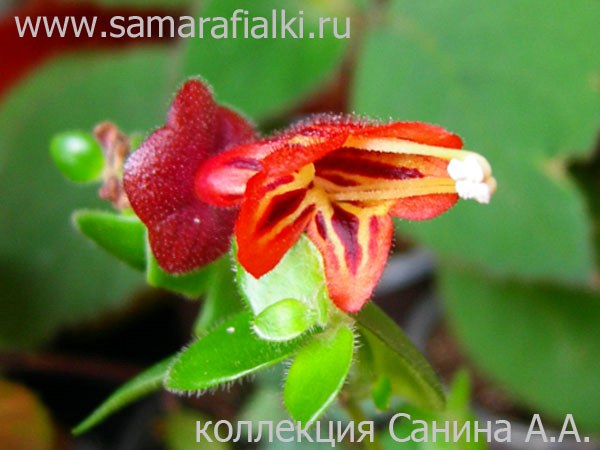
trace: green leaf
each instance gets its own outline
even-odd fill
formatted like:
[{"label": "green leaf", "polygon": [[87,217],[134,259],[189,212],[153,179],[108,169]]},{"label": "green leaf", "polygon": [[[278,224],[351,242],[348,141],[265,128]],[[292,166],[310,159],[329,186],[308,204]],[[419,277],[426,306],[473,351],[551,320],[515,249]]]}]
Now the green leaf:
[{"label": "green leaf", "polygon": [[437,410],[443,409],[445,402],[442,387],[435,373],[427,361],[404,334],[397,324],[391,319],[373,303],[368,303],[356,317],[366,344],[370,346],[373,356],[376,373],[389,378],[394,394],[405,398],[422,407]]},{"label": "green leaf", "polygon": [[64,176],[68,179],[74,182],[91,182],[97,180],[101,175],[105,164],[103,152],[99,145],[90,134],[80,131],[73,131],[59,133],[53,137],[50,143],[50,153],[56,165]]},{"label": "green leaf", "polygon": [[299,336],[308,330],[314,324],[315,320],[314,313],[308,308],[306,304],[294,299],[284,299],[266,308],[254,318],[254,330],[261,338],[273,341],[285,341],[293,339]]},{"label": "green leaf", "polygon": [[[219,101],[231,104],[255,118],[270,116],[292,106],[314,91],[332,76],[341,63],[348,39],[334,39],[331,32],[332,26],[325,27],[324,38],[309,39],[308,32],[319,32],[318,18],[325,16],[346,16],[351,13],[346,1],[331,3],[306,2],[298,0],[282,0],[277,3],[277,8],[273,9],[273,2],[268,0],[254,0],[243,5],[243,10],[248,11],[248,15],[238,14],[243,20],[237,26],[237,38],[232,38],[233,30],[230,19],[236,10],[241,10],[239,2],[234,0],[211,0],[204,3],[198,15],[204,18],[226,18],[229,38],[220,39],[212,37],[211,33],[222,34],[222,21],[214,20],[203,25],[204,38],[185,39],[184,73],[188,75],[202,74],[214,88]],[[277,37],[260,39],[244,38],[244,19],[248,23],[250,29],[257,24],[258,19],[253,23],[253,17],[263,17],[270,21],[274,12],[276,16]],[[302,10],[306,38],[296,40],[288,33],[286,38],[281,38],[282,26],[281,15],[284,9],[288,22]],[[340,17],[338,27],[339,34],[345,33],[345,20]],[[252,76],[240,79],[239,73]],[[296,20],[293,29],[298,29],[299,20]],[[269,26],[269,33],[275,30]]]},{"label": "green leaf", "polygon": [[147,130],[164,120],[165,107],[177,83],[172,77],[171,49],[162,46],[76,55],[53,59],[51,63],[42,66],[4,97],[0,106],[0,255],[0,283],[3,287],[3,304],[0,319],[0,347],[33,346],[49,336],[60,326],[121,306],[143,279],[134,271],[115,263],[115,259],[92,247],[74,231],[69,219],[74,209],[106,207],[106,203],[99,200],[95,186],[76,186],[66,181],[54,167],[47,150],[49,141],[54,134],[65,129],[89,130],[98,122],[110,118],[126,130]]},{"label": "green leaf", "polygon": [[79,210],[73,214],[73,221],[81,233],[110,254],[138,270],[144,270],[146,264],[145,249],[145,227],[136,216],[118,214],[110,212],[90,210]]},{"label": "green leaf", "polygon": [[147,242],[146,247],[147,268],[146,269],[146,280],[151,286],[164,289],[178,293],[190,299],[196,299],[206,292],[214,269],[212,265],[204,266],[191,272],[180,274],[171,274],[166,272],[161,268],[153,255],[149,244]]},{"label": "green leaf", "polygon": [[207,290],[200,313],[197,318],[194,327],[195,336],[201,336],[207,333],[213,328],[228,318],[241,311],[243,307],[239,293],[234,279],[235,275],[231,268],[231,262],[228,254],[213,263],[207,285]]},{"label": "green leaf", "polygon": [[175,391],[200,391],[235,380],[277,363],[291,356],[301,346],[302,340],[289,341],[284,343],[274,343],[260,339],[251,330],[252,313],[246,312],[239,314],[223,323],[192,344],[179,355],[170,370],[165,381],[166,388]]},{"label": "green leaf", "polygon": [[237,282],[241,293],[253,311],[257,315],[270,306],[282,300],[292,298],[305,303],[310,310],[316,312],[318,320],[322,325],[326,320],[327,308],[330,303],[326,287],[322,265],[321,257],[316,248],[306,236],[302,235],[295,245],[290,249],[274,269],[257,279],[245,271],[241,265],[237,264]]},{"label": "green leaf", "polygon": [[460,413],[465,414],[469,413],[471,386],[471,381],[468,372],[464,369],[459,371],[455,374],[447,395],[446,410],[455,414],[459,414]]},{"label": "green leaf", "polygon": [[400,223],[400,230],[422,240],[444,255],[476,267],[484,266],[501,275],[517,274],[521,277],[553,278],[582,284],[589,283],[594,266],[590,242],[590,226],[580,194],[565,173],[561,160],[570,155],[583,155],[590,147],[600,121],[597,82],[600,70],[596,48],[600,38],[600,3],[583,0],[549,3],[545,0],[486,2],[475,0],[436,0],[425,2],[399,0],[390,4],[385,23],[374,26],[367,36],[359,59],[354,94],[354,109],[361,113],[406,120],[422,120],[442,125],[464,137],[467,148],[484,154],[491,162],[499,188],[489,207],[463,201],[452,211],[428,223]]},{"label": "green leaf", "polygon": [[373,401],[378,410],[386,410],[389,408],[393,391],[392,385],[389,377],[385,376],[381,376],[376,382],[373,387],[372,394]]},{"label": "green leaf", "polygon": [[109,397],[85,419],[73,429],[73,433],[77,435],[85,432],[97,425],[114,413],[133,402],[161,388],[163,379],[166,373],[168,368],[173,361],[174,357],[170,357],[156,364],[133,378],[118,389]]},{"label": "green leaf", "polygon": [[600,371],[600,335],[597,330],[600,319],[600,298],[598,294],[550,285],[541,285],[496,279],[477,272],[463,272],[446,267],[442,283],[448,313],[455,332],[473,360],[494,380],[507,390],[516,402],[561,421],[567,413],[573,414],[579,426],[594,431],[600,431],[597,420],[600,414],[600,393],[597,388],[597,375]]},{"label": "green leaf", "polygon": [[341,389],[351,367],[354,347],[354,336],[351,329],[345,326],[340,326],[339,328],[314,336],[312,340],[300,350],[296,356],[287,376],[284,389],[284,402],[292,418],[306,426],[319,418],[334,400]]}]

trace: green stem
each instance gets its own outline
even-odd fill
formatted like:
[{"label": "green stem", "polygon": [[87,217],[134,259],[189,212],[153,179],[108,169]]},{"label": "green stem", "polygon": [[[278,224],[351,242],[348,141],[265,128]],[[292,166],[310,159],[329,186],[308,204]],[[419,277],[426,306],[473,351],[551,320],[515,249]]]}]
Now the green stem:
[{"label": "green stem", "polygon": [[[351,420],[356,424],[368,421],[368,418],[356,400],[350,398],[346,398],[343,405]],[[372,442],[368,440],[363,440],[363,448],[366,450],[384,450],[378,435],[374,432]]]}]

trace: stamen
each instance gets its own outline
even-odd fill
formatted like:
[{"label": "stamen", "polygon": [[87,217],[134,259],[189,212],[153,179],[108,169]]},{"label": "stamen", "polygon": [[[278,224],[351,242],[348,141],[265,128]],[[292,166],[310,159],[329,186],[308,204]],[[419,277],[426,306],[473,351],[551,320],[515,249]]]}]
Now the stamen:
[{"label": "stamen", "polygon": [[[491,175],[491,167],[485,158],[478,154],[467,150],[446,148],[422,144],[407,140],[392,138],[358,138],[350,136],[343,146],[365,150],[388,153],[427,156],[438,158],[449,162],[447,169],[453,187],[450,192],[445,185],[440,192],[429,192],[433,193],[439,193],[456,192],[462,199],[473,199],[481,203],[489,203],[490,199],[496,188],[496,181]],[[415,193],[410,195],[426,195],[426,194]],[[335,194],[335,196],[343,196],[348,194]],[[416,180],[404,180],[403,185],[407,182]],[[371,191],[375,193],[380,191]]]},{"label": "stamen", "polygon": [[483,170],[478,160],[470,155],[462,161],[457,159],[452,159],[448,165],[447,170],[451,178],[457,181],[462,180],[468,180],[476,183],[480,183],[484,181],[485,175]]},{"label": "stamen", "polygon": [[456,191],[462,199],[473,199],[481,203],[488,204],[496,186],[496,182],[494,178],[490,176],[490,171],[488,162],[478,155],[469,155],[462,160],[456,159],[452,159],[448,165],[447,171],[450,176],[456,183]]},{"label": "stamen", "polygon": [[[371,151],[399,154],[406,154],[428,156],[435,157],[449,161],[453,159],[463,160],[470,156],[474,156],[479,158],[484,161],[486,160],[476,153],[467,150],[442,147],[428,145],[406,140],[393,138],[358,138],[350,136],[343,146]],[[486,168],[486,173],[491,173],[490,165],[486,163],[481,165]]]},{"label": "stamen", "polygon": [[436,194],[457,193],[456,184],[451,178],[436,178],[432,177],[415,179],[390,181],[376,185],[363,185],[346,188],[337,192],[328,192],[327,194],[330,200],[335,201],[374,201],[395,200],[408,197]]}]

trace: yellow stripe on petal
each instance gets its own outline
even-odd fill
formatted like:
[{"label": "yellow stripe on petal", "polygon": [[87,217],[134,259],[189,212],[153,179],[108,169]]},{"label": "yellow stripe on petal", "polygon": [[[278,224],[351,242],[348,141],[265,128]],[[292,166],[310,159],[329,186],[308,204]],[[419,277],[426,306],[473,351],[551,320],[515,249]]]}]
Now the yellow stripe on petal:
[{"label": "yellow stripe on petal", "polygon": [[388,138],[358,138],[350,136],[347,140],[343,147],[348,147],[371,151],[399,154],[407,154],[414,155],[431,156],[450,161],[454,159],[461,161],[469,157],[476,158],[478,162],[487,176],[491,176],[491,168],[486,159],[477,153],[467,150],[433,146],[400,139]]},{"label": "yellow stripe on petal", "polygon": [[314,213],[315,207],[315,197],[312,184],[315,169],[311,164],[294,174],[266,179],[261,172],[249,182],[246,192],[246,200],[242,205],[235,229],[236,238],[238,245],[238,259],[247,271],[257,278],[272,269],[299,237]]},{"label": "yellow stripe on petal", "polygon": [[339,202],[362,202],[377,201],[396,200],[408,197],[420,196],[434,194],[443,194],[456,193],[456,184],[451,178],[418,178],[406,180],[393,180],[346,188],[338,192],[329,192],[328,196],[332,201]]},{"label": "yellow stripe on petal", "polygon": [[349,204],[329,204],[326,208],[319,204],[319,209],[310,223],[307,231],[310,238],[320,251],[324,259],[328,291],[335,304],[341,309],[347,312],[356,312],[368,301],[377,282],[382,274],[391,244],[392,228],[391,218],[386,214],[372,214],[373,210]]},{"label": "yellow stripe on petal", "polygon": [[314,179],[315,169],[313,164],[309,164],[304,167],[297,173],[278,177],[268,181],[263,187],[264,191],[261,201],[257,205],[258,209],[254,212],[258,216],[264,215],[266,210],[269,206],[269,201],[277,196],[300,189],[306,189]]},{"label": "yellow stripe on petal", "polygon": [[[448,161],[447,172],[449,178],[455,182],[455,190],[462,199],[474,199],[481,203],[488,203],[496,188],[496,181],[492,176],[491,166],[485,158],[475,152],[428,145],[402,139],[388,138],[364,138],[350,136],[343,146],[374,152],[402,155],[426,156]],[[436,192],[443,193],[447,191]]]}]

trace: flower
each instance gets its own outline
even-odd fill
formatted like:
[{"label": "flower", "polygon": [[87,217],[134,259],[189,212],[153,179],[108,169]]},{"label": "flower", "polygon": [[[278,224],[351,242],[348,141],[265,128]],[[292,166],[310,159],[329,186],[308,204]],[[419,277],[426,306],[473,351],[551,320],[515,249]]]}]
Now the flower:
[{"label": "flower", "polygon": [[[238,262],[257,279],[273,269],[304,231],[323,256],[328,292],[334,303],[344,312],[357,312],[368,300],[383,271],[392,243],[392,216],[412,220],[428,220],[451,208],[459,198],[473,199],[486,204],[496,188],[489,164],[481,155],[463,150],[460,137],[437,126],[418,122],[400,122],[381,124],[353,117],[324,115],[300,123],[277,135],[254,141],[248,131],[236,146],[229,139],[225,145],[208,146],[211,152],[194,150],[196,131],[190,134],[189,122],[206,124],[200,134],[209,135],[209,112],[188,107],[185,115],[179,113],[182,93],[187,90],[187,83],[176,98],[167,126],[151,136],[141,149],[147,156],[133,156],[125,171],[126,189],[139,199],[130,198],[133,208],[148,226],[148,217],[155,226],[149,226],[152,246],[160,265],[168,270],[174,267],[187,269],[210,260],[211,256],[192,254],[199,251],[211,252],[205,240],[215,236],[221,238],[231,231],[228,220],[237,214],[234,231],[238,249]],[[173,244],[185,258],[186,264],[177,263],[178,255],[164,255]],[[215,231],[216,222],[210,218],[225,214],[224,230]],[[198,217],[204,225],[196,228],[189,223],[191,217]],[[194,215],[181,210],[183,204],[196,206]],[[185,201],[173,202],[172,195],[183,191]],[[182,252],[185,242],[189,243],[189,252]],[[179,222],[183,217],[187,221],[184,228]],[[202,113],[203,120],[193,116]],[[181,152],[179,142],[185,143]]]},{"label": "flower", "polygon": [[383,271],[391,247],[393,226],[391,216],[413,220],[431,219],[453,206],[459,197],[487,203],[496,187],[489,164],[478,154],[462,150],[462,141],[458,136],[436,126],[417,122],[397,122],[383,125],[344,116],[321,116],[299,124],[277,136],[232,149],[213,158],[200,168],[196,178],[196,194],[206,202],[222,206],[241,206],[235,229],[239,262],[249,273],[258,278],[272,269],[305,230],[323,257],[330,297],[339,308],[347,312],[358,312],[370,296]]},{"label": "flower", "polygon": [[171,273],[187,272],[213,261],[229,249],[230,241],[237,210],[229,208],[219,208],[204,202],[195,195],[194,182],[199,166],[206,160],[232,146],[247,143],[256,138],[253,126],[236,112],[216,104],[209,89],[196,78],[186,82],[176,95],[169,112],[166,125],[151,134],[127,160],[124,167],[123,186],[134,211],[147,227],[152,251],[161,267]]}]

